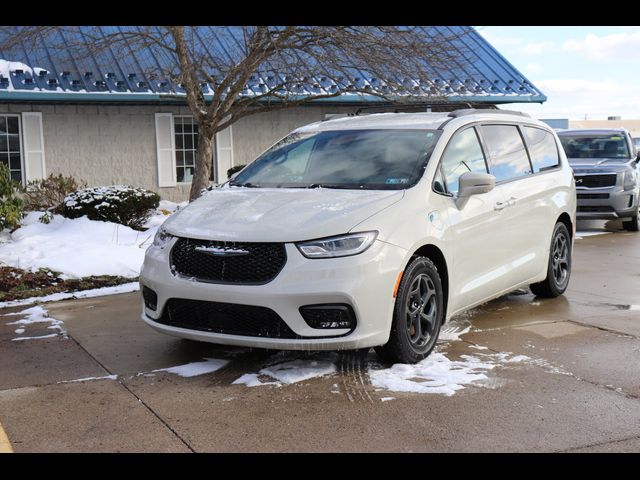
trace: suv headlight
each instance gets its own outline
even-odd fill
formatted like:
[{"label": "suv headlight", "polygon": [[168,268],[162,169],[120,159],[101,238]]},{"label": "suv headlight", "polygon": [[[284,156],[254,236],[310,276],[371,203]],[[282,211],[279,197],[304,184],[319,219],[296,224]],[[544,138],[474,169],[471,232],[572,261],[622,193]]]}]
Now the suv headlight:
[{"label": "suv headlight", "polygon": [[632,190],[637,187],[636,186],[636,172],[632,170],[627,170],[624,172],[623,185],[624,190]]},{"label": "suv headlight", "polygon": [[303,255],[308,258],[330,258],[350,256],[359,254],[367,250],[372,244],[376,238],[378,233],[377,231],[369,231],[332,237],[310,241],[296,243],[296,246]]},{"label": "suv headlight", "polygon": [[160,248],[165,248],[168,243],[172,240],[173,236],[167,232],[164,226],[160,226],[154,238],[153,242],[153,246]]}]

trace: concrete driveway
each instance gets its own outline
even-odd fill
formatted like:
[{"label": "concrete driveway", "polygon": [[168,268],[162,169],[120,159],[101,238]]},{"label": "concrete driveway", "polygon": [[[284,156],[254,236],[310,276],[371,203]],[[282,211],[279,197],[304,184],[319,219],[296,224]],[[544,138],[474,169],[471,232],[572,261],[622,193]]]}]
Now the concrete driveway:
[{"label": "concrete driveway", "polygon": [[[297,353],[257,351],[200,344],[160,335],[141,323],[138,293],[44,304],[41,310],[0,317],[0,422],[15,452],[145,452],[468,451],[640,451],[640,235],[619,231],[614,223],[607,227],[615,232],[604,234],[600,224],[582,224],[591,235],[576,239],[572,280],[566,296],[543,301],[524,291],[500,298],[454,320],[437,348],[437,362],[429,372],[382,365],[373,354]],[[430,375],[442,367],[450,378],[461,376],[459,388],[447,396]],[[24,311],[26,307],[1,310],[4,315]],[[297,374],[296,383],[288,383],[287,371]],[[391,377],[393,389],[379,386]]]}]

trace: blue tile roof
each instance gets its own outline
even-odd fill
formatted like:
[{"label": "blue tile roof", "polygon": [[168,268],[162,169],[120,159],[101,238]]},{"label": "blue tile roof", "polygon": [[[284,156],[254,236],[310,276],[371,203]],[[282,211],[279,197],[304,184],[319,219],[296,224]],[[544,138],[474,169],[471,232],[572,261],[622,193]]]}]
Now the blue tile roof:
[{"label": "blue tile roof", "polygon": [[[93,102],[100,101],[133,101],[138,102],[179,101],[185,94],[181,86],[163,76],[163,72],[176,63],[166,51],[157,47],[125,52],[111,48],[89,55],[73,55],[73,47],[61,48],[57,45],[75,44],[88,34],[88,27],[81,27],[76,38],[68,38],[72,33],[55,33],[59,38],[48,44],[41,39],[34,45],[22,46],[9,52],[0,51],[0,101],[12,100]],[[407,91],[422,96],[439,96],[454,101],[489,103],[544,102],[547,97],[471,27],[453,27],[417,27],[426,35],[443,35],[448,36],[452,51],[457,52],[457,65],[444,71],[426,63],[418,76],[430,79],[427,85],[411,79],[402,79]],[[239,47],[238,37],[242,30],[232,27],[200,27],[195,31],[201,47],[208,52],[233,58],[233,51]],[[278,79],[275,68],[267,64],[260,67],[260,72],[252,76],[242,94],[253,95],[261,93]],[[333,93],[339,86],[327,76],[307,79],[290,93],[301,96],[324,92]],[[352,82],[378,92],[386,93],[384,83],[363,71],[344,71],[344,82]],[[382,101],[376,95],[352,94],[321,100],[334,103],[368,103]],[[91,32],[106,35],[121,32],[121,27],[92,27]],[[206,98],[212,95],[211,86],[203,82],[202,87]]]}]

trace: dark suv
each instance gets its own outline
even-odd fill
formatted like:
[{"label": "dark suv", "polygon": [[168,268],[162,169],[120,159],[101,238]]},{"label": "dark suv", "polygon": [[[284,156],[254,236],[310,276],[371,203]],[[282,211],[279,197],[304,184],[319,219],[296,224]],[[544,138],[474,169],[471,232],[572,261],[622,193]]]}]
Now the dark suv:
[{"label": "dark suv", "polygon": [[640,158],[627,129],[587,129],[583,130],[565,130],[557,132],[574,173],[577,195],[577,219],[622,219],[624,229],[631,231],[638,231],[640,227],[639,220],[640,173],[638,165]]}]

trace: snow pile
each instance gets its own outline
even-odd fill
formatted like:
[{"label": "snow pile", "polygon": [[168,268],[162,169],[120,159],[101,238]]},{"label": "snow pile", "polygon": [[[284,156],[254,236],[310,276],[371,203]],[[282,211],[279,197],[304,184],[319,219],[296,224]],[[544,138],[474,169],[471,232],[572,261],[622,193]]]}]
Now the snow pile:
[{"label": "snow pile", "polygon": [[573,375],[541,359],[534,359],[525,355],[514,355],[510,352],[502,352],[489,354],[479,353],[475,356],[467,355],[461,355],[461,360],[451,361],[443,353],[433,352],[430,356],[415,365],[401,364],[395,364],[391,367],[386,369],[377,369],[369,368],[369,375],[372,385],[377,388],[398,392],[432,393],[450,396],[469,385],[491,388],[501,385],[501,382],[489,378],[487,373],[497,367],[506,367],[510,364],[523,364],[541,367],[548,372],[566,375]]},{"label": "snow pile", "polygon": [[49,224],[38,222],[41,212],[30,212],[22,222],[23,226],[11,234],[11,242],[0,244],[0,262],[18,268],[34,271],[40,268],[47,268],[61,273],[68,278],[76,278],[94,275],[109,275],[129,277],[138,277],[146,248],[152,243],[157,227],[141,232],[122,225],[109,222],[93,221],[85,217],[68,219],[56,214]]},{"label": "snow pile", "polygon": [[63,322],[55,319],[48,316],[48,312],[40,306],[36,306],[16,313],[9,313],[2,316],[24,316],[24,318],[13,322],[8,322],[7,325],[18,325],[15,331],[16,334],[23,335],[26,331],[27,326],[37,323],[47,323],[50,325],[46,328],[53,330],[57,330],[57,333],[52,333],[47,335],[35,336],[19,336],[11,340],[18,341],[49,338],[55,337],[61,335],[66,338],[66,331],[63,327]]},{"label": "snow pile", "polygon": [[205,358],[205,361],[195,362],[179,366],[161,369],[153,370],[152,373],[159,372],[166,372],[178,375],[182,377],[192,377],[210,373],[219,370],[225,366],[230,362],[226,360],[212,358]]},{"label": "snow pile", "polygon": [[471,326],[470,322],[466,320],[462,321],[458,320],[454,320],[445,323],[442,327],[439,334],[438,341],[459,341],[461,336],[467,333],[471,330]]},{"label": "snow pile", "polygon": [[[332,374],[336,372],[336,367],[333,362],[318,360],[297,359],[292,361],[277,364],[261,369],[258,374],[246,374],[235,380],[232,384],[243,384],[249,387],[265,385],[274,385],[291,384],[306,380],[313,378],[320,377]],[[262,381],[259,376],[269,377],[276,381]]]},{"label": "snow pile", "polygon": [[441,353],[434,352],[428,357],[415,365],[403,364],[395,364],[390,368],[378,370],[369,369],[369,374],[372,385],[375,387],[398,392],[435,393],[450,396],[465,386],[488,378],[486,372],[496,367],[495,363],[482,362],[475,357],[468,357],[459,361],[451,361]]}]

